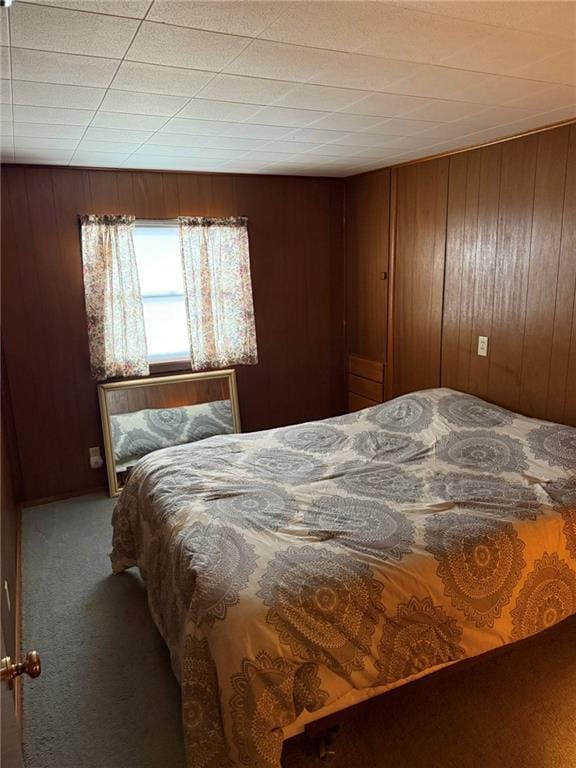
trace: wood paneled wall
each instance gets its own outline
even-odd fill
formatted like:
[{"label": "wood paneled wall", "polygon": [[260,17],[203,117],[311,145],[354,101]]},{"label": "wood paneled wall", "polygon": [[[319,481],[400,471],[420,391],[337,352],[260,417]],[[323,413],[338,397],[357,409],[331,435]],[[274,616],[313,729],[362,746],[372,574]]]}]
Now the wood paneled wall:
[{"label": "wood paneled wall", "polygon": [[[528,415],[576,425],[576,126],[567,126],[451,157],[450,164],[442,349],[442,385],[469,392]],[[488,357],[477,356],[478,335],[489,336]]]},{"label": "wood paneled wall", "polygon": [[346,249],[347,271],[347,340],[349,353],[370,359],[384,362],[386,358],[389,252],[390,180],[390,171],[386,169],[350,178],[346,182]]},{"label": "wood paneled wall", "polygon": [[392,337],[392,369],[389,373],[394,396],[417,390],[440,386],[442,301],[445,251],[447,194],[449,159],[441,159],[399,168],[394,172],[395,194],[395,226]]},{"label": "wood paneled wall", "polygon": [[102,444],[95,382],[90,379],[78,220],[78,213],[122,212],[144,218],[170,218],[179,215],[248,216],[259,364],[237,368],[242,425],[246,431],[326,417],[342,411],[345,406],[345,351],[344,181],[333,179],[88,170],[42,167],[6,166],[2,178],[3,333],[26,501],[77,493],[105,485],[104,473],[89,468],[88,447]]},{"label": "wood paneled wall", "polygon": [[[391,397],[427,387],[446,386],[465,391],[535,417],[576,425],[576,124],[572,124],[475,150],[391,170],[390,257],[392,276],[389,294],[388,341],[383,341],[387,327],[375,310],[366,315],[368,329],[355,325],[366,338],[354,342],[359,346],[375,343],[382,355],[387,343],[386,394]],[[348,195],[347,226],[353,233],[358,226],[377,228],[381,209],[390,197],[368,179],[371,174],[348,181],[348,188],[367,190],[367,197],[361,203]],[[348,315],[353,317],[364,300],[362,284],[348,280]],[[355,251],[356,270],[369,269],[377,246],[371,241],[369,247],[362,244]],[[477,356],[478,335],[489,336],[488,357]]]},{"label": "wood paneled wall", "polygon": [[2,388],[0,402],[1,417],[0,442],[0,462],[1,466],[0,487],[0,574],[1,592],[0,596],[2,636],[8,655],[14,658],[19,652],[18,644],[19,634],[19,567],[21,486],[20,463],[17,450],[11,406],[10,389],[6,369],[4,352],[2,348],[1,355],[1,382]]}]

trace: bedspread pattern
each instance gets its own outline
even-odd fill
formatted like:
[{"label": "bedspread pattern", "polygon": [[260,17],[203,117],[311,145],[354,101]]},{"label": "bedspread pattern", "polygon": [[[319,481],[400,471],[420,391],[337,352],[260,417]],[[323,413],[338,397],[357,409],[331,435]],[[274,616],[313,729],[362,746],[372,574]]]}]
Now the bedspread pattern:
[{"label": "bedspread pattern", "polygon": [[223,436],[150,454],[135,468],[114,512],[114,571],[138,565],[146,581],[152,614],[169,647],[182,690],[183,721],[190,763],[196,768],[279,767],[283,729],[304,710],[314,711],[334,702],[354,688],[394,687],[416,676],[538,632],[576,612],[576,429],[529,419],[452,390],[440,389],[411,394],[357,413],[318,422],[250,434]]}]

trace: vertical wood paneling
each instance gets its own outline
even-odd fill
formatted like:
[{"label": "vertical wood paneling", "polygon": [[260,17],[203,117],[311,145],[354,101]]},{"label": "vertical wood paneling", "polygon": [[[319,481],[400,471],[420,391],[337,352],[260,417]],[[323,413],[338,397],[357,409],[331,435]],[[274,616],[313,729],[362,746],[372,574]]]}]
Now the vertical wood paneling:
[{"label": "vertical wood paneling", "polygon": [[389,221],[390,199],[390,171],[386,169],[350,178],[346,183],[347,334],[349,354],[356,354],[370,359],[382,361],[386,358],[388,280],[383,277],[389,273]]},{"label": "vertical wood paneling", "polygon": [[[472,391],[485,399],[488,395],[489,358],[480,357],[476,354],[478,335],[485,335],[491,338],[492,330],[496,254],[498,239],[498,220],[502,146],[497,145],[487,148],[479,155],[480,167],[477,224],[473,241],[475,250],[473,283],[466,283],[464,291],[464,295],[469,297],[472,307],[472,333],[469,341],[470,375],[466,391]],[[443,350],[448,342],[447,336],[443,335]],[[446,386],[444,375],[441,382]],[[445,292],[445,312],[447,304]]]},{"label": "vertical wood paneling", "polygon": [[522,362],[522,350],[528,282],[528,271],[533,215],[537,145],[538,136],[530,136],[507,144],[503,145],[498,228],[498,239],[491,345],[489,356],[489,393],[493,400],[514,410],[518,410],[520,399],[520,374]]},{"label": "vertical wood paneling", "polygon": [[[572,348],[576,334],[574,308],[576,289],[576,128],[568,126],[451,157],[443,327],[442,385],[466,391],[532,416],[576,425],[575,366]],[[477,357],[477,335],[489,336],[488,358]]]},{"label": "vertical wood paneling", "polygon": [[3,222],[3,331],[7,365],[12,385],[14,414],[24,477],[25,501],[81,492],[104,484],[103,473],[89,468],[88,447],[102,444],[95,384],[90,378],[78,219],[78,213],[126,213],[148,218],[171,218],[178,215],[248,216],[254,296],[260,364],[237,368],[243,428],[248,431],[333,415],[344,410],[344,257],[343,224],[344,182],[340,180],[260,176],[239,176],[13,167],[3,169],[2,190],[5,214]]},{"label": "vertical wood paneling", "polygon": [[448,158],[398,168],[395,259],[393,355],[393,395],[439,386],[441,370],[441,336],[448,179]]},{"label": "vertical wood paneling", "polygon": [[523,412],[529,415],[536,415],[546,411],[548,383],[549,379],[559,271],[559,266],[569,134],[568,130],[543,133],[538,137],[534,197],[532,232],[528,266],[528,281],[520,374],[520,406]]},{"label": "vertical wood paneling", "polygon": [[576,124],[570,130],[567,164],[560,253],[554,326],[548,388],[548,418],[555,421],[562,421],[576,426]]}]

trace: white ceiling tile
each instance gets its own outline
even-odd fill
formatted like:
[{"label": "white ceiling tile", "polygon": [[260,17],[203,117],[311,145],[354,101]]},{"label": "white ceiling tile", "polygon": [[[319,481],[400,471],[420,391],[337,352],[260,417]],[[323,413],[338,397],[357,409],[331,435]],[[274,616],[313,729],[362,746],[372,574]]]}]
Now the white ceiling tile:
[{"label": "white ceiling tile", "polygon": [[480,40],[473,45],[454,54],[449,55],[441,59],[441,63],[447,66],[494,74],[510,74],[525,62],[530,60],[539,61],[552,55],[558,51],[560,42],[558,39],[546,38],[528,33],[494,29],[488,37]]},{"label": "white ceiling tile", "polygon": [[192,100],[181,111],[179,116],[199,119],[218,120],[225,120],[233,122],[241,122],[252,117],[259,109],[257,105],[218,101],[197,98]]},{"label": "white ceiling tile", "polygon": [[12,82],[7,79],[2,79],[0,82],[0,103],[5,104],[12,104]]},{"label": "white ceiling tile", "polygon": [[188,102],[188,97],[183,97],[117,90],[109,89],[101,105],[103,111],[171,117]]},{"label": "white ceiling tile", "polygon": [[12,53],[13,75],[14,79],[35,81],[50,83],[104,87],[109,85],[113,77],[119,62],[113,59],[42,51],[36,51],[27,49],[13,48]]},{"label": "white ceiling tile", "polygon": [[112,84],[113,88],[131,91],[153,93],[178,96],[193,96],[214,77],[214,73],[195,70],[129,61],[122,61]]},{"label": "white ceiling tile", "polygon": [[307,84],[301,84],[279,99],[276,104],[280,106],[328,111],[337,110],[353,105],[365,97],[365,92],[359,90],[343,89],[326,86]]},{"label": "white ceiling tile", "polygon": [[159,156],[164,155],[177,156],[182,154],[188,149],[199,149],[203,148],[206,137],[195,137],[191,136],[181,137],[182,141],[175,142],[170,140],[175,136],[169,136],[163,137],[158,134],[153,140],[146,143],[138,148],[138,155],[151,154]]},{"label": "white ceiling tile", "polygon": [[539,82],[513,77],[488,75],[486,80],[480,85],[469,90],[469,98],[470,101],[488,104],[504,104],[514,99],[518,99],[533,96],[549,89],[550,87],[549,83]]},{"label": "white ceiling tile", "polygon": [[277,152],[289,154],[295,154],[305,152],[318,147],[322,145],[320,144],[305,142],[298,142],[286,140],[277,140],[266,143],[263,147],[263,150],[267,152]]},{"label": "white ceiling tile", "polygon": [[386,146],[393,142],[397,137],[386,135],[363,133],[350,133],[345,136],[338,139],[333,143],[348,146],[361,148],[364,147],[381,147]]},{"label": "white ceiling tile", "polygon": [[272,2],[243,0],[243,2],[220,0],[216,2],[182,2],[182,0],[161,0],[161,2],[155,2],[148,16],[150,20],[192,28],[252,37],[256,37],[268,27],[284,10],[288,4],[280,2]]},{"label": "white ceiling tile", "polygon": [[153,145],[172,146],[176,147],[181,146],[204,146],[204,142],[205,136],[200,133],[196,134],[181,134],[165,133],[161,131],[155,134],[147,141],[147,145]]},{"label": "white ceiling tile", "polygon": [[486,108],[481,112],[471,115],[453,123],[453,125],[465,124],[479,128],[487,128],[499,124],[503,124],[530,116],[530,111],[503,106],[495,106]]},{"label": "white ceiling tile", "polygon": [[383,51],[388,58],[427,63],[437,63],[451,53],[455,53],[487,37],[490,31],[488,27],[479,24],[433,16],[408,8],[394,7],[387,3],[374,3],[378,8],[380,18],[372,41],[359,48],[358,52],[374,55],[381,55]]},{"label": "white ceiling tile", "polygon": [[548,88],[534,95],[521,98],[510,102],[510,107],[522,109],[537,110],[541,112],[569,106],[576,107],[576,87],[559,85]]},{"label": "white ceiling tile", "polygon": [[290,159],[303,156],[299,155],[287,153],[262,151],[255,152],[246,153],[243,159],[247,161],[251,160],[265,164],[292,160]]},{"label": "white ceiling tile", "polygon": [[124,154],[130,153],[138,149],[141,143],[116,142],[97,140],[93,140],[85,137],[78,146],[78,152],[102,152]]},{"label": "white ceiling tile", "polygon": [[[3,78],[10,78],[11,74],[10,57],[10,49],[3,45],[0,49],[0,76]],[[14,55],[14,51],[12,51],[12,55]]]},{"label": "white ceiling tile", "polygon": [[550,85],[516,77],[500,76],[455,69],[432,66],[416,76],[394,83],[393,92],[424,97],[446,99],[483,104],[500,104],[515,98],[534,94],[546,89]]},{"label": "white ceiling tile", "polygon": [[0,123],[0,138],[4,138],[12,136],[14,131],[12,122],[3,120]]},{"label": "white ceiling tile", "polygon": [[207,99],[246,103],[258,105],[266,105],[271,104],[291,91],[294,87],[294,83],[242,76],[219,74],[202,90],[199,96]]},{"label": "white ceiling tile", "polygon": [[16,137],[14,140],[15,148],[18,150],[37,149],[42,150],[46,149],[55,150],[74,150],[78,144],[78,139],[62,138],[50,138],[28,137]]},{"label": "white ceiling tile", "polygon": [[410,96],[382,93],[366,94],[363,99],[348,107],[342,110],[343,112],[364,115],[386,117],[391,117],[403,115],[421,105],[421,100],[417,98]]},{"label": "white ceiling tile", "polygon": [[77,151],[70,160],[70,165],[78,165],[90,167],[96,167],[117,168],[129,155],[116,153],[96,152],[81,152]]},{"label": "white ceiling tile", "polygon": [[93,120],[91,125],[104,128],[128,130],[144,130],[153,131],[162,127],[167,121],[166,116],[155,116],[115,112],[98,111]]},{"label": "white ceiling tile", "polygon": [[408,77],[414,76],[425,69],[424,65],[411,62],[395,61],[379,57],[343,53],[339,54],[333,53],[331,63],[321,70],[309,80],[313,83],[343,87],[362,89],[368,91],[386,90],[391,84]]},{"label": "white ceiling tile", "polygon": [[178,118],[168,121],[161,131],[167,133],[203,135],[217,135],[222,134],[227,127],[233,124],[223,121],[214,121],[195,119]]},{"label": "white ceiling tile", "polygon": [[214,159],[188,158],[177,158],[165,157],[143,156],[139,158],[133,155],[124,162],[122,167],[129,169],[144,169],[167,170],[186,171],[193,172],[197,171],[202,172],[217,172],[225,165],[225,161]]},{"label": "white ceiling tile", "polygon": [[532,115],[521,120],[511,123],[507,123],[505,127],[507,131],[512,125],[514,128],[514,133],[532,128],[538,128],[560,122],[566,120],[576,120],[576,109],[573,107],[563,107],[560,109],[554,109],[549,112],[545,112],[540,115]]},{"label": "white ceiling tile", "polygon": [[21,163],[61,165],[66,165],[70,160],[74,151],[44,149],[40,150],[27,149],[15,150],[15,161]]},{"label": "white ceiling tile", "polygon": [[81,125],[88,125],[94,115],[94,111],[74,109],[24,106],[14,105],[14,121],[21,122],[58,124]]},{"label": "white ceiling tile", "polygon": [[286,137],[288,141],[308,142],[317,144],[321,144],[336,140],[336,139],[347,135],[348,131],[335,131],[312,128],[302,128],[290,132]]},{"label": "white ceiling tile", "polygon": [[347,132],[354,131],[369,130],[382,123],[382,117],[375,117],[338,113],[334,113],[324,117],[313,125],[313,129],[324,129]]},{"label": "white ceiling tile", "polygon": [[59,125],[32,123],[22,123],[16,122],[14,125],[14,136],[27,137],[53,138],[72,139],[80,139],[86,130],[84,126],[76,125],[69,125],[57,124]]},{"label": "white ceiling tile", "polygon": [[95,127],[92,125],[86,130],[85,139],[88,140],[117,143],[126,143],[128,144],[135,143],[139,144],[147,140],[153,135],[153,131],[137,130],[125,130],[113,129],[102,127]]},{"label": "white ceiling tile", "polygon": [[137,20],[111,16],[30,5],[24,2],[15,2],[10,10],[11,14],[12,46],[60,52],[85,54],[87,51],[97,53],[100,57],[122,58],[138,26]]},{"label": "white ceiling tile", "polygon": [[397,157],[397,151],[398,150],[374,147],[372,148],[365,148],[356,150],[354,156],[353,154],[354,159],[361,158],[367,159],[371,158],[380,160],[380,162],[388,164],[391,158]]},{"label": "white ceiling tile", "polygon": [[70,85],[52,84],[38,82],[14,80],[14,103],[22,105],[96,110],[101,102],[106,89]]},{"label": "white ceiling tile", "polygon": [[436,127],[442,124],[437,122],[416,120],[405,118],[393,118],[382,123],[370,130],[374,133],[402,136],[409,136],[420,133],[427,129]]},{"label": "white ceiling tile", "polygon": [[304,82],[332,64],[337,54],[327,51],[297,46],[286,45],[262,40],[254,40],[247,49],[231,63],[224,67],[224,72],[242,75],[300,82]]},{"label": "white ceiling tile", "polygon": [[126,56],[129,60],[210,71],[218,71],[237,57],[250,41],[246,38],[149,22],[144,22],[139,31]]},{"label": "white ceiling tile", "polygon": [[221,172],[232,174],[254,174],[258,173],[262,174],[266,174],[267,164],[260,165],[256,160],[248,161],[241,159],[242,160],[224,161],[220,167]]},{"label": "white ceiling tile", "polygon": [[439,122],[448,122],[455,120],[466,118],[485,110],[485,105],[474,103],[459,101],[451,101],[439,99],[430,99],[418,98],[419,106],[405,115],[411,119],[424,120],[429,120]]},{"label": "white ceiling tile", "polygon": [[[387,2],[284,2],[159,0],[148,9],[149,0],[17,0],[10,13],[21,42],[12,51],[14,116],[11,103],[0,105],[3,156],[17,161],[96,166],[340,176],[481,143],[575,116],[576,46],[567,40],[564,7],[550,0],[546,14],[532,12],[537,3],[461,2],[394,0]],[[0,51],[3,78],[9,76],[10,54],[5,46]],[[542,33],[543,25],[563,31],[555,39]],[[9,82],[0,83],[2,100],[10,101]],[[477,8],[470,17],[457,18],[465,5]],[[5,23],[0,42],[8,43]],[[502,25],[485,20],[500,18]]]},{"label": "white ceiling tile", "polygon": [[466,101],[475,101],[468,96],[470,89],[480,89],[489,76],[483,73],[476,73],[463,70],[434,66],[428,66],[412,76],[396,82],[390,89],[393,93],[425,97]]},{"label": "white ceiling tile", "polygon": [[515,76],[553,83],[576,85],[576,46],[569,49],[560,51],[554,55],[542,61],[525,63],[514,72]]},{"label": "white ceiling tile", "polygon": [[273,139],[284,137],[291,129],[281,126],[262,125],[249,123],[241,124],[230,124],[224,131],[222,135],[232,137],[246,138]]},{"label": "white ceiling tile", "polygon": [[118,16],[137,18],[143,18],[150,5],[150,0],[114,0],[114,3],[109,0],[33,0],[34,3],[60,7],[67,9]]},{"label": "white ceiling tile", "polygon": [[134,156],[144,156],[148,155],[159,156],[165,156],[183,158],[192,157],[222,159],[232,159],[240,157],[246,153],[244,151],[216,148],[211,148],[188,146],[181,147],[145,144],[134,153]]},{"label": "white ceiling tile", "polygon": [[573,39],[576,28],[576,7],[573,3],[554,0],[539,3],[532,0],[488,0],[467,0],[463,2],[454,2],[454,0],[421,0],[417,2],[410,1],[410,6],[432,14],[438,14],[501,27]]},{"label": "white ceiling tile", "polygon": [[270,106],[262,108],[251,118],[255,122],[264,125],[294,126],[295,127],[307,126],[314,121],[324,117],[326,113],[318,111],[283,108],[279,107]]},{"label": "white ceiling tile", "polygon": [[440,124],[413,137],[416,143],[429,144],[440,141],[464,136],[478,129],[478,126],[463,121],[456,123],[448,123]]},{"label": "white ceiling tile", "polygon": [[[298,45],[352,52],[358,50],[364,45],[371,43],[380,30],[377,26],[382,9],[378,8],[378,3],[346,2],[336,3],[323,0],[314,0],[314,2],[294,3],[279,19],[272,23],[261,36],[269,40]],[[391,12],[396,12],[392,7]]]},{"label": "white ceiling tile", "polygon": [[358,150],[353,148],[350,146],[341,145],[334,143],[328,143],[314,148],[308,151],[307,154],[313,155],[337,157],[348,157],[355,156]]},{"label": "white ceiling tile", "polygon": [[202,146],[209,148],[217,148],[241,150],[249,151],[262,146],[267,141],[261,139],[239,138],[220,136],[214,137],[202,137]]},{"label": "white ceiling tile", "polygon": [[556,110],[552,110],[539,115],[531,115],[520,120],[516,121],[500,126],[501,132],[500,136],[511,136],[522,132],[526,130],[536,129],[559,122],[567,120],[576,120],[576,109],[573,107],[567,107]]}]

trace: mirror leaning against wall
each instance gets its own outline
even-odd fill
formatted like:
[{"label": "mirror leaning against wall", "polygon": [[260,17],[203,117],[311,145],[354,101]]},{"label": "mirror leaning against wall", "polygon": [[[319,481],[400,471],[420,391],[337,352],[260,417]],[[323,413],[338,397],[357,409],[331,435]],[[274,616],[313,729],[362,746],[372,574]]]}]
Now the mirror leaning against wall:
[{"label": "mirror leaning against wall", "polygon": [[106,463],[110,497],[119,495],[132,469],[140,459],[154,451],[200,440],[217,435],[241,432],[235,370],[220,370],[207,372],[142,378],[99,384],[98,392],[104,439]]}]

